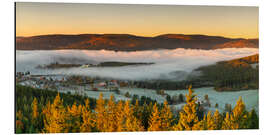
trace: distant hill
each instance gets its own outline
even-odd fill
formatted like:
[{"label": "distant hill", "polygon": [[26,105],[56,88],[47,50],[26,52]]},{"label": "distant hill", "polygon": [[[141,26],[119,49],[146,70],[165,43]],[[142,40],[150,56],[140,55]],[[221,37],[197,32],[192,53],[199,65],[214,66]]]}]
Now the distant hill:
[{"label": "distant hill", "polygon": [[199,77],[203,80],[201,82],[206,81],[204,82],[209,82],[213,83],[214,87],[217,91],[224,91],[247,90],[251,89],[255,90],[259,88],[259,54],[249,56],[245,57],[226,61],[217,62],[216,64],[205,66],[200,67],[194,71],[201,71],[203,75]]},{"label": "distant hill", "polygon": [[174,49],[178,48],[201,49],[207,49],[234,48],[245,48],[243,47],[252,48],[258,48],[258,39],[236,39],[228,38],[217,36],[195,35],[171,34],[160,35],[155,37],[145,37],[126,34],[83,34],[79,35],[44,35],[28,37],[16,37],[16,50],[44,50],[67,49],[79,49],[98,50],[105,49],[107,50],[124,51],[153,50],[156,49]]}]

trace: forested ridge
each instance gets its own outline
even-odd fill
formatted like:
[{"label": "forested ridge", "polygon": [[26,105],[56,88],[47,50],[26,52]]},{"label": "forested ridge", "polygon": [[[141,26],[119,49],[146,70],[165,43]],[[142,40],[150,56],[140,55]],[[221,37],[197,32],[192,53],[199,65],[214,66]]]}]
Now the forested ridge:
[{"label": "forested ridge", "polygon": [[203,72],[201,77],[200,77],[202,80],[212,82],[216,90],[221,91],[245,90],[250,89],[258,89],[259,85],[259,56],[258,54],[250,56],[241,58],[228,61],[222,61],[215,64],[214,65],[204,66],[197,69],[195,70]]},{"label": "forested ridge", "polygon": [[68,35],[55,34],[53,35],[43,35],[28,37],[16,37],[16,50],[47,50],[70,49],[78,49],[95,50],[99,50],[106,49],[104,50],[125,51],[136,51],[145,50],[168,49],[175,49],[179,48],[194,49],[204,49],[208,50],[210,49],[233,48],[258,48],[259,44],[257,39],[228,38],[218,36],[198,35],[171,34],[166,34],[153,37],[148,37],[138,36],[127,34],[90,34]]},{"label": "forested ridge", "polygon": [[41,90],[23,86],[16,85],[16,133],[56,133],[79,132],[100,132],[133,131],[166,131],[199,130],[211,130],[246,129],[258,129],[258,117],[255,111],[246,111],[244,103],[240,96],[235,107],[230,112],[221,113],[217,110],[214,112],[202,112],[200,104],[197,103],[197,98],[190,86],[189,88],[189,92],[186,96],[186,103],[180,112],[176,114],[172,113],[167,101],[163,103],[140,101],[142,99],[138,99],[134,101],[116,101],[113,96],[108,100],[103,99],[102,92],[97,100],[83,96],[59,93],[47,90]]},{"label": "forested ridge", "polygon": [[214,87],[218,91],[234,91],[254,89],[258,89],[259,85],[259,54],[254,55],[245,57],[231,60],[218,62],[214,64],[200,67],[194,70],[194,72],[198,72],[201,74],[196,76],[191,76],[193,75],[188,76],[186,80],[179,81],[169,80],[163,80],[141,81],[135,81],[134,83],[136,87],[143,88],[159,90],[167,90],[186,89],[188,85],[192,85],[194,88],[209,87]]}]

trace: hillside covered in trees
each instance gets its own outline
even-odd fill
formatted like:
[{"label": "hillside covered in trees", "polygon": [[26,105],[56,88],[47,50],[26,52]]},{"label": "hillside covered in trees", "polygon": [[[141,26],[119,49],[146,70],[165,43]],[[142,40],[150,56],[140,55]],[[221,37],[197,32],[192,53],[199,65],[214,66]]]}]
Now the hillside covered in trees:
[{"label": "hillside covered in trees", "polygon": [[194,49],[210,49],[233,48],[258,48],[259,44],[257,39],[227,38],[219,36],[195,35],[173,34],[166,34],[153,37],[148,37],[138,36],[127,34],[90,34],[70,35],[66,35],[57,34],[53,35],[43,35],[28,37],[16,37],[16,50],[46,50],[69,49],[75,49],[98,50],[102,50],[102,49],[118,51],[135,51],[144,50],[167,49],[185,48]]},{"label": "hillside covered in trees", "polygon": [[188,85],[192,85],[194,88],[209,87],[215,87],[215,90],[220,91],[234,91],[254,89],[258,89],[259,85],[259,53],[254,55],[245,57],[231,60],[218,62],[214,64],[200,67],[194,70],[193,72],[200,75],[193,76],[191,75],[185,80],[180,81],[168,80],[163,80],[141,81],[134,81],[134,83],[137,87],[142,88],[154,89],[159,90],[164,89],[162,90],[167,90],[186,89]]},{"label": "hillside covered in trees", "polygon": [[259,56],[258,54],[246,57],[232,60],[219,62],[213,65],[206,66],[196,69],[197,71],[201,71],[202,73],[201,80],[212,82],[216,90],[221,91],[241,90],[254,89],[258,89],[259,85]]},{"label": "hillside covered in trees", "polygon": [[133,131],[166,131],[199,130],[214,130],[245,129],[258,129],[258,117],[255,111],[253,110],[249,112],[245,110],[245,105],[240,97],[235,107],[231,111],[222,113],[217,110],[214,112],[203,112],[201,107],[197,100],[196,96],[190,86],[189,88],[189,92],[186,96],[186,103],[179,113],[173,114],[167,102],[162,103],[141,101],[138,98],[133,104],[133,101],[115,101],[113,96],[108,100],[103,99],[102,92],[97,100],[76,95],[58,93],[54,91],[34,89],[29,87],[16,85],[16,133],[48,133],[95,132],[110,132]]}]

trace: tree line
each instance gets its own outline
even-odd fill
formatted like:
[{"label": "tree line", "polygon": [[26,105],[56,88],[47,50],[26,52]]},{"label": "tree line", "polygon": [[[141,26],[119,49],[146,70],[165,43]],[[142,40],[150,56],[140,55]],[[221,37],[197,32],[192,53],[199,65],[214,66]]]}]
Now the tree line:
[{"label": "tree line", "polygon": [[[49,92],[46,90],[37,90],[22,86],[16,86],[16,114],[16,133],[58,133],[91,132],[111,132],[134,131],[171,131],[194,130],[214,130],[245,129],[258,129],[258,117],[255,111],[246,111],[244,103],[240,97],[236,105],[231,112],[221,113],[217,110],[214,112],[203,113],[200,117],[200,106],[197,102],[196,96],[190,86],[189,88],[189,92],[186,96],[186,103],[178,114],[173,114],[170,107],[166,101],[161,104],[154,102],[140,104],[138,98],[133,105],[130,100],[122,101],[116,101],[112,94],[109,100],[104,100],[102,92],[97,100],[76,95],[72,95],[54,92]],[[27,96],[23,95],[31,95],[32,99]]]},{"label": "tree line", "polygon": [[258,64],[259,58],[258,60],[258,54],[255,55],[254,55],[238,59],[227,61],[225,61],[219,62],[213,65],[205,66],[196,69],[197,71],[201,71],[203,75],[201,77],[203,80],[208,81],[213,83],[214,87],[217,91],[228,91],[241,90],[254,89],[258,89],[259,85],[259,69],[258,65],[254,67],[250,64]]}]

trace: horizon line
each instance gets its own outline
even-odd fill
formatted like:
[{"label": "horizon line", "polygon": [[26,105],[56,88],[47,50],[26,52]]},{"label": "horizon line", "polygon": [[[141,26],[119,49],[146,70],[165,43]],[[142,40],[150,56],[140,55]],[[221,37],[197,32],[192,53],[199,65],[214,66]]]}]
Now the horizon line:
[{"label": "horizon line", "polygon": [[193,36],[197,35],[200,36],[198,35],[204,36],[219,37],[233,39],[259,39],[259,37],[249,38],[238,37],[236,38],[232,37],[228,37],[219,35],[215,35],[201,34],[191,34],[175,33],[171,33],[161,34],[154,36],[143,36],[134,34],[122,33],[79,33],[81,34],[77,33],[77,34],[75,33],[71,34],[73,33],[68,34],[60,33],[56,33],[54,34],[40,34],[28,36],[17,36],[16,34],[16,38],[22,37],[23,38],[36,37],[41,36],[45,36],[62,35],[71,35],[75,36],[82,35],[128,35],[132,36],[141,37],[152,38],[164,35],[178,35]]}]

